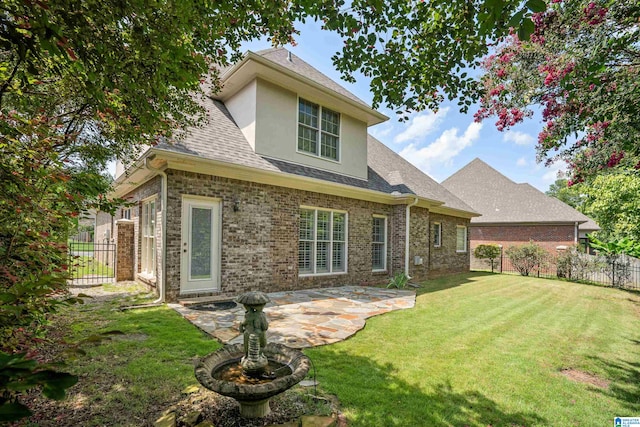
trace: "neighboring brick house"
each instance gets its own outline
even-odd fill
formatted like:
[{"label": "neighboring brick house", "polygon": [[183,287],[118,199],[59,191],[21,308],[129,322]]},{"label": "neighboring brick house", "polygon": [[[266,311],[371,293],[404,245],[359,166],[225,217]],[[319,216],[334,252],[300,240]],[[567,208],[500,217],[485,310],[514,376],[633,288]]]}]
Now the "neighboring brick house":
[{"label": "neighboring brick house", "polygon": [[[133,203],[115,217],[133,220],[134,277],[157,287],[160,297],[169,301],[200,296],[227,298],[248,290],[277,291],[303,288],[380,283],[399,272],[406,272],[417,280],[469,270],[468,227],[471,218],[478,215],[474,210],[367,133],[367,127],[389,119],[283,48],[247,53],[242,60],[222,73],[223,90],[204,101],[209,116],[205,126],[190,129],[184,137],[148,149],[125,173],[119,165],[114,194]],[[118,227],[118,222],[102,216],[105,227]]]},{"label": "neighboring brick house", "polygon": [[595,222],[568,205],[555,198],[548,196],[526,183],[515,183],[481,160],[477,158],[443,181],[442,185],[482,215],[471,220],[470,231],[471,251],[481,244],[498,244],[506,248],[527,243],[532,241],[555,254],[559,248],[583,243],[587,233],[600,229]]}]

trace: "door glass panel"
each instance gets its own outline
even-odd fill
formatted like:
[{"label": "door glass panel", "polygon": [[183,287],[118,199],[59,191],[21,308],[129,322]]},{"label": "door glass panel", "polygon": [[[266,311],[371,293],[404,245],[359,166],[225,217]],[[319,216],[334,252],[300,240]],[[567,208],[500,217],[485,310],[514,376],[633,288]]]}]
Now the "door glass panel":
[{"label": "door glass panel", "polygon": [[192,221],[191,228],[190,273],[191,279],[210,279],[212,272],[211,270],[212,250],[211,244],[212,240],[212,210],[205,208],[197,208],[193,207],[191,213]]}]

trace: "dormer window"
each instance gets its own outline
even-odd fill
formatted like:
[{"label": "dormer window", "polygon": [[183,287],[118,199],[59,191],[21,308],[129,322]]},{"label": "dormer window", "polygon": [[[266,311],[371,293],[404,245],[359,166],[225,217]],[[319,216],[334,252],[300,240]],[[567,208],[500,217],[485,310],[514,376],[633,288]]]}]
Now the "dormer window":
[{"label": "dormer window", "polygon": [[298,151],[328,159],[338,161],[339,159],[339,152],[340,114],[322,106],[300,98],[299,103],[298,126]]}]

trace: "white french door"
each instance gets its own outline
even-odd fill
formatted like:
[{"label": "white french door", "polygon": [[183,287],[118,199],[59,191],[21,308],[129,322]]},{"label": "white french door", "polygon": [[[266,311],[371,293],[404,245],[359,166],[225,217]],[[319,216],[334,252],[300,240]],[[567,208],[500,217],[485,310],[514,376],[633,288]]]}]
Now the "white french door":
[{"label": "white french door", "polygon": [[182,203],[182,232],[181,255],[181,293],[191,293],[211,291],[220,289],[220,257],[221,235],[221,202],[217,199],[183,196]]}]

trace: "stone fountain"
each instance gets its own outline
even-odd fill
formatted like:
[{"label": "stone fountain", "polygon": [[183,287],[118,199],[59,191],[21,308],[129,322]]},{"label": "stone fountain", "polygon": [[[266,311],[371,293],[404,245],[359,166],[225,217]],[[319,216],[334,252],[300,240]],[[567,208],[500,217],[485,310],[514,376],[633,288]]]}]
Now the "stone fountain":
[{"label": "stone fountain", "polygon": [[240,331],[244,336],[244,344],[228,345],[219,350],[204,357],[195,369],[196,378],[205,387],[222,395],[233,398],[240,403],[240,416],[247,418],[259,418],[270,414],[269,399],[287,390],[305,378],[310,368],[310,359],[301,352],[276,343],[267,343],[266,334],[268,323],[263,307],[270,301],[267,295],[261,292],[255,291],[246,293],[235,299],[245,307],[245,318],[240,327]]}]

